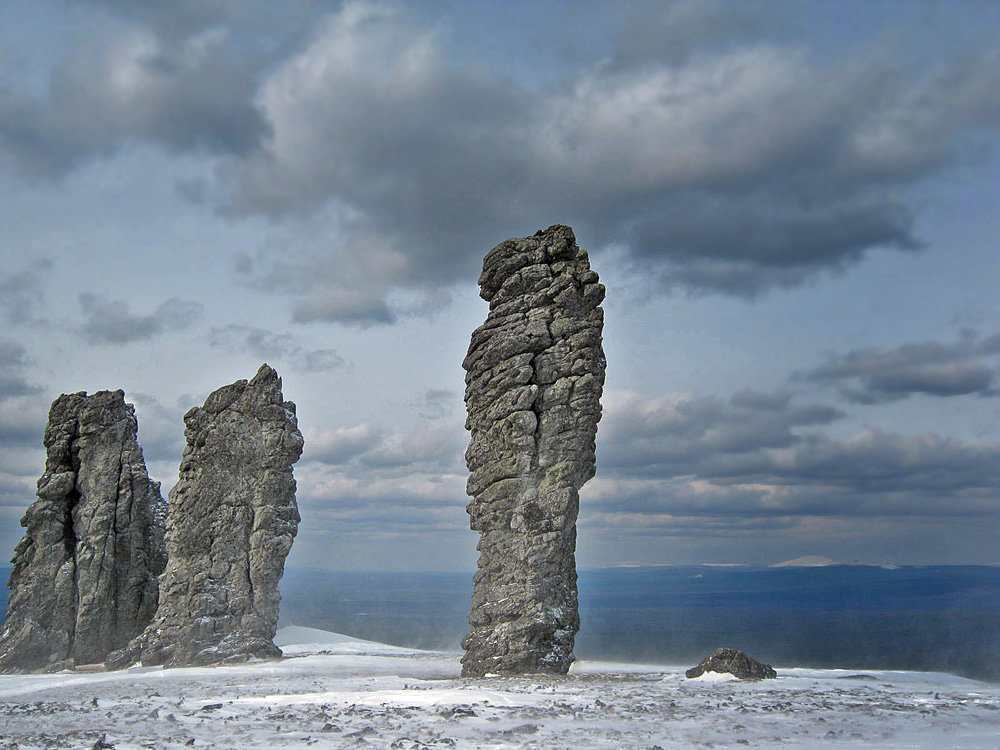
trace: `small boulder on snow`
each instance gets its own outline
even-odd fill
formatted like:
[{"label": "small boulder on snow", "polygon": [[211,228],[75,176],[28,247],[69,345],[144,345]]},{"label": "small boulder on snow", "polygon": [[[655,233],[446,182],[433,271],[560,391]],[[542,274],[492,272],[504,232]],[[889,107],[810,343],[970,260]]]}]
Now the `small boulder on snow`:
[{"label": "small boulder on snow", "polygon": [[776,671],[769,665],[763,664],[749,657],[744,653],[735,649],[725,648],[719,648],[710,656],[704,659],[695,667],[684,672],[687,678],[697,678],[708,672],[731,674],[740,679],[768,679],[777,677]]}]

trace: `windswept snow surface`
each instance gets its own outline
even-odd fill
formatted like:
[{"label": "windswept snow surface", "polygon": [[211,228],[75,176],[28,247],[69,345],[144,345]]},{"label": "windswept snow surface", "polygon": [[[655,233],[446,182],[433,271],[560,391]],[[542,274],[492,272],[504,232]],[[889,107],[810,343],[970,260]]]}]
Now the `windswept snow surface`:
[{"label": "windswept snow surface", "polygon": [[283,628],[276,639],[290,658],[233,666],[175,669],[133,667],[122,672],[0,676],[0,748],[114,748],[118,750],[208,748],[492,748],[634,748],[641,749],[770,747],[797,748],[997,748],[1000,744],[1000,687],[938,673],[790,669],[778,667],[779,679],[759,682],[684,678],[682,667],[586,662],[576,664],[568,677],[460,679],[459,654],[397,648],[306,628]]}]

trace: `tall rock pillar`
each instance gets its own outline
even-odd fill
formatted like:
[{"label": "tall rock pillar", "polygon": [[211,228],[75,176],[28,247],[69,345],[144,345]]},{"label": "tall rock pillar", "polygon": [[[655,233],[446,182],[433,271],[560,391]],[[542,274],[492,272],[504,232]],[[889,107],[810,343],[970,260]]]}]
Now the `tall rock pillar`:
[{"label": "tall rock pillar", "polygon": [[15,550],[9,586],[11,593],[6,621],[0,635],[0,671],[55,669],[79,663],[102,662],[111,651],[122,648],[150,622],[157,605],[157,576],[164,570],[164,518],[167,511],[157,483],[149,479],[137,437],[137,423],[132,405],[125,403],[123,390],[61,395],[52,405],[43,440],[47,453],[45,470],[37,485],[37,500],[29,507],[20,523],[27,531]]},{"label": "tall rock pillar", "polygon": [[480,533],[479,559],[469,620],[472,630],[464,640],[463,675],[542,673],[565,674],[574,659],[572,651],[579,624],[575,561],[576,527],[580,487],[595,474],[595,441],[605,369],[602,341],[604,289],[569,226],[555,225],[528,238],[505,241],[486,254],[479,284],[490,309],[486,322],[473,333],[465,362],[467,423],[471,436],[465,460],[471,473],[467,487],[471,527]]},{"label": "tall rock pillar", "polygon": [[195,665],[281,656],[281,651],[274,644],[280,598],[278,584],[299,523],[292,466],[302,453],[303,439],[298,429],[294,403],[283,400],[280,377],[265,363],[251,381],[241,380],[210,393],[203,407],[192,409],[184,416],[186,444],[177,483],[171,492],[167,529],[168,566],[160,581],[160,603],[152,623],[129,647],[111,658],[111,666],[125,666],[139,658],[143,664]]}]

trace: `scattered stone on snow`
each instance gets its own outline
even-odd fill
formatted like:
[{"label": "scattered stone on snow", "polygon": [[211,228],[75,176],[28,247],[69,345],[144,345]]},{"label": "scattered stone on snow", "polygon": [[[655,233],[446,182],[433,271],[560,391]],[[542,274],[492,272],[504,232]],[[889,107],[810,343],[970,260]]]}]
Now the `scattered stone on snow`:
[{"label": "scattered stone on snow", "polygon": [[740,679],[768,679],[777,677],[777,673],[771,666],[760,663],[738,650],[727,648],[719,648],[711,655],[703,660],[695,667],[684,672],[687,678],[697,678],[708,672],[732,674]]}]

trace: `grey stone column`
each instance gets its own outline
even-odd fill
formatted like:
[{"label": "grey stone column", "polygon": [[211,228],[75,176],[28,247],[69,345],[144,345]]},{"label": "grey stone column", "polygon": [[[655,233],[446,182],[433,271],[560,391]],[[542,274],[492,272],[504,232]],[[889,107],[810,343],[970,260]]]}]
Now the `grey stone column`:
[{"label": "grey stone column", "polygon": [[579,627],[575,557],[578,490],[595,473],[595,441],[605,369],[602,341],[604,288],[568,226],[555,225],[530,237],[505,241],[486,254],[479,282],[482,296],[491,304],[486,322],[473,333],[465,362],[467,421],[471,436],[465,460],[471,473],[467,487],[471,527],[480,533],[478,566],[469,621],[472,630],[464,640],[463,675],[542,673],[564,674],[572,663],[574,639]]},{"label": "grey stone column", "polygon": [[281,656],[281,651],[274,644],[280,595],[277,587],[299,523],[292,466],[302,453],[303,439],[298,429],[294,403],[283,400],[280,377],[265,363],[251,381],[241,380],[212,392],[202,408],[192,408],[185,416],[187,445],[181,463],[179,480],[171,492],[167,529],[168,566],[160,581],[160,603],[153,622],[128,648],[110,658],[110,666],[126,666],[138,659],[144,664],[195,665]]},{"label": "grey stone column", "polygon": [[46,468],[38,483],[38,498],[27,510],[21,522],[27,531],[15,550],[9,586],[11,592],[6,620],[0,635],[0,670],[62,669],[78,663],[101,663],[111,651],[122,648],[150,622],[157,605],[157,576],[165,569],[164,522],[166,507],[157,482],[150,480],[137,439],[137,424],[133,407],[125,403],[123,391],[65,394],[53,402],[44,436]]}]

